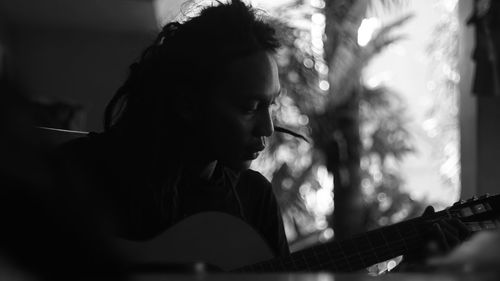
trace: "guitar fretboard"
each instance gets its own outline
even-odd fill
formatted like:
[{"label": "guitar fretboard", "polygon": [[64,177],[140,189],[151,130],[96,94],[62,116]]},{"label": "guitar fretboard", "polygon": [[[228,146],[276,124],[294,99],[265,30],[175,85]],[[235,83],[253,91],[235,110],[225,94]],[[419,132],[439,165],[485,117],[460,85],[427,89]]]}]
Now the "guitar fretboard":
[{"label": "guitar fretboard", "polygon": [[[169,271],[165,264],[171,261],[181,261],[204,260],[225,270],[232,270],[238,272],[318,271],[324,271],[347,272],[360,270],[377,263],[402,255],[418,251],[424,246],[424,242],[428,240],[427,234],[433,229],[432,224],[447,219],[456,219],[462,222],[467,229],[472,232],[500,228],[500,195],[484,196],[459,202],[444,210],[422,217],[416,218],[361,234],[345,240],[329,242],[300,251],[294,253],[286,257],[261,261],[273,255],[267,247],[261,247],[261,239],[247,239],[247,243],[242,243],[240,239],[236,240],[229,249],[240,249],[236,252],[226,251],[220,255],[219,249],[229,244],[223,239],[224,246],[213,242],[219,241],[220,237],[244,237],[248,233],[256,235],[250,238],[260,238],[256,232],[240,220],[235,220],[232,216],[218,212],[196,215],[180,223],[165,237],[160,237],[146,245],[134,245],[129,249],[135,258],[134,262],[138,265],[158,265],[161,270]],[[213,231],[208,236],[206,230],[206,225],[215,226]],[[203,244],[205,236],[216,238],[209,243]],[[246,260],[237,260],[236,256],[242,253]],[[253,245],[241,251],[240,245]],[[230,232],[226,231],[229,225],[235,228]],[[184,249],[193,248],[192,253]],[[199,242],[194,248],[193,241]],[[207,244],[213,247],[204,248]],[[170,241],[176,241],[171,246]],[[184,253],[181,259],[179,253]],[[201,230],[195,226],[202,226]],[[181,233],[181,237],[174,236]],[[258,250],[265,250],[261,254]],[[203,248],[206,252],[199,251]],[[143,256],[136,254],[140,252]]]},{"label": "guitar fretboard", "polygon": [[330,270],[338,272],[344,272],[360,270],[376,263],[390,259],[406,253],[414,251],[423,245],[423,238],[421,232],[418,228],[419,222],[415,219],[394,225],[385,227],[362,234],[356,236],[350,239],[339,241],[334,241],[293,253],[288,257],[275,259],[251,265],[237,270],[237,271],[244,272],[307,271]]}]

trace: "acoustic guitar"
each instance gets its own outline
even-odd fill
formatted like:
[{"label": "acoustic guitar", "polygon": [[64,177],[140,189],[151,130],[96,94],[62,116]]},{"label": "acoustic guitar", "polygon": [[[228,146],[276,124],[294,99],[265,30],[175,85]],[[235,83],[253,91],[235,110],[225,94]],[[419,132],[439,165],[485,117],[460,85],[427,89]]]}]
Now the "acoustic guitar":
[{"label": "acoustic guitar", "polygon": [[346,272],[359,270],[380,262],[417,250],[424,246],[424,234],[429,225],[445,218],[456,218],[462,221],[471,232],[494,229],[500,226],[500,195],[490,196],[475,197],[465,201],[457,202],[453,206],[425,217],[419,217],[364,233],[345,240],[328,242],[303,250],[295,252],[284,258],[274,258],[272,252],[258,233],[246,223],[240,219],[224,213],[212,212],[201,213],[187,218],[152,240],[141,242],[135,242],[122,240],[118,241],[118,246],[134,265],[167,265],[173,263],[193,262],[202,261],[215,266],[225,271],[246,272],[307,271],[318,271],[325,270],[339,272]]}]

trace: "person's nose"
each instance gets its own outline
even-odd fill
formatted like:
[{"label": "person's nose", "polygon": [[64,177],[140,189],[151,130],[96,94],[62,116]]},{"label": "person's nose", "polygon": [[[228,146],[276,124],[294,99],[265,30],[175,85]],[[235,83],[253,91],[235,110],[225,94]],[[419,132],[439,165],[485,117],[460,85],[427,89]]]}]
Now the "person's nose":
[{"label": "person's nose", "polygon": [[259,116],[258,120],[256,124],[255,133],[258,137],[268,137],[272,135],[274,131],[274,127],[272,119],[271,111],[269,110],[263,110]]}]

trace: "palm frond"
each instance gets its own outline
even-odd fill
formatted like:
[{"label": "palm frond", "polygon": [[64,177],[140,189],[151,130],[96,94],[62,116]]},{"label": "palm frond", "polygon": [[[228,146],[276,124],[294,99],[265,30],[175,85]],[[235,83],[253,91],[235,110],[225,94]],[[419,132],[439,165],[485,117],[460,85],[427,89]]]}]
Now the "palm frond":
[{"label": "palm frond", "polygon": [[290,130],[282,127],[280,126],[274,126],[274,130],[277,132],[288,134],[295,137],[299,138],[307,142],[308,143],[310,143],[310,140],[306,137],[301,134]]}]

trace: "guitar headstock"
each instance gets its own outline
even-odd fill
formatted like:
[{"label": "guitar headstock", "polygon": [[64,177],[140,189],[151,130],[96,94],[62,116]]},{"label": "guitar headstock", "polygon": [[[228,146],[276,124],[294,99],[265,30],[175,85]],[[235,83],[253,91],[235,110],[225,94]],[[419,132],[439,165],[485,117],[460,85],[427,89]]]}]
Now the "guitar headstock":
[{"label": "guitar headstock", "polygon": [[460,219],[469,229],[470,231],[475,232],[482,230],[488,230],[500,228],[500,195],[496,195],[490,196],[488,193],[479,197],[475,196],[467,200],[461,200],[445,210],[452,217]]}]

